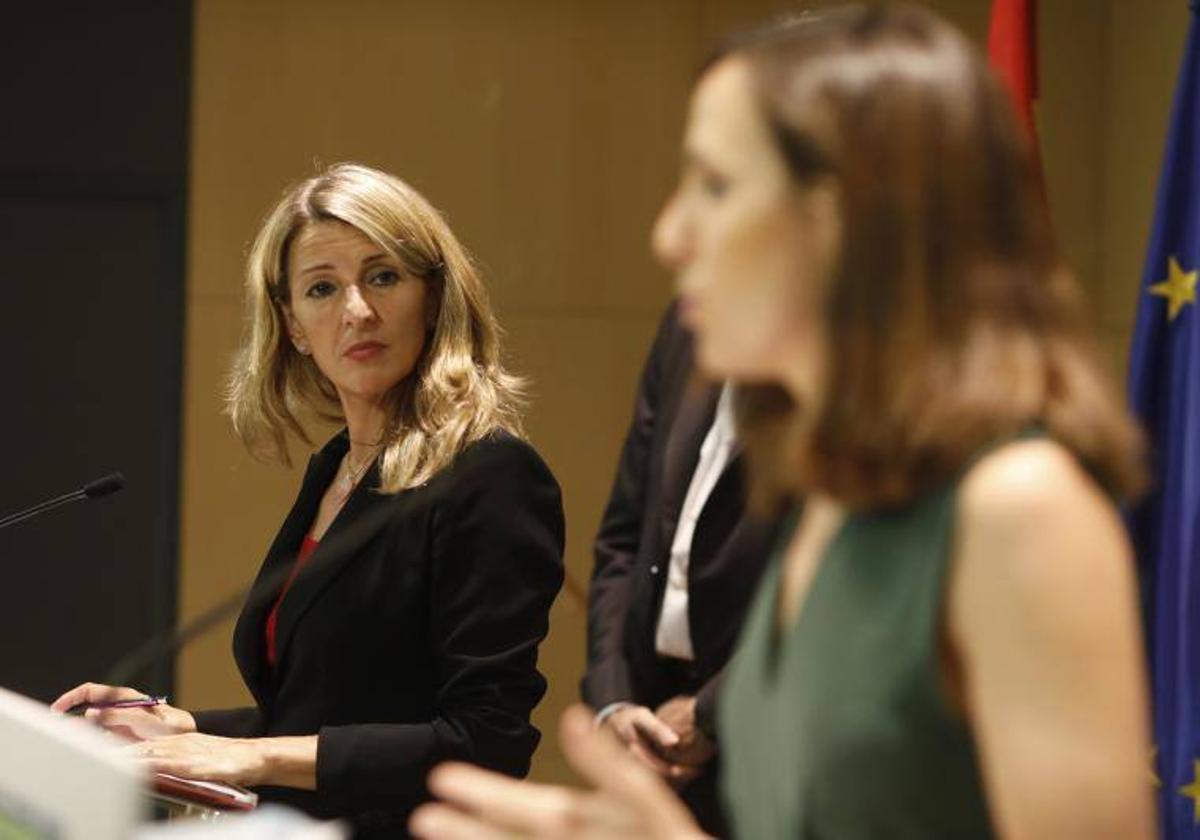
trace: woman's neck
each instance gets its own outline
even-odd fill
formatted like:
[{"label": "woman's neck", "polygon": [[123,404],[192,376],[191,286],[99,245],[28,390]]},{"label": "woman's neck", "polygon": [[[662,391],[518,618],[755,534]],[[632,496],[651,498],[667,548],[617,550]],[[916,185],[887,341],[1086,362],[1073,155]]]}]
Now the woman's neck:
[{"label": "woman's neck", "polygon": [[779,348],[778,357],[780,364],[778,375],[779,384],[787,391],[797,405],[802,407],[804,412],[814,417],[824,403],[826,365],[824,357],[823,345],[810,341],[797,341]]},{"label": "woman's neck", "polygon": [[350,445],[349,460],[354,464],[360,464],[377,454],[383,441],[383,437],[386,426],[386,412],[381,404],[360,400],[343,398],[342,403]]}]

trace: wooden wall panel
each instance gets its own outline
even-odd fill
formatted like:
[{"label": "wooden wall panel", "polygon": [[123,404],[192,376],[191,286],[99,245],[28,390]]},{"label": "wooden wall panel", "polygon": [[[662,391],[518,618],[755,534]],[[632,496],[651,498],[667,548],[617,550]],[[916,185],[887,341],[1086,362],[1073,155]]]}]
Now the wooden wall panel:
[{"label": "wooden wall panel", "polygon": [[[671,284],[648,254],[649,227],[677,172],[677,149],[692,76],[713,39],[728,28],[798,5],[767,0],[456,0],[440,3],[197,0],[195,15],[186,400],[180,601],[183,616],[193,614],[252,574],[298,483],[299,473],[251,462],[236,445],[220,412],[219,385],[238,335],[241,262],[258,220],[285,184],[310,174],[317,162],[358,159],[408,178],[448,214],[455,229],[484,265],[515,368],[532,379],[535,397],[527,428],[563,484],[568,518],[567,566],[575,583],[584,586],[591,566],[590,543],[611,479],[640,364]],[[1038,110],[1049,196],[1065,252],[1095,301],[1114,366],[1122,365],[1129,321],[1186,9],[1178,0],[1049,0],[1041,5],[1042,100]],[[534,768],[539,778],[567,777],[556,747],[554,719],[575,695],[583,660],[584,618],[580,605],[565,594],[556,606],[543,660],[552,688],[536,717],[546,735]],[[204,706],[246,699],[228,653],[228,629],[191,649],[180,665],[183,702]],[[980,42],[986,35],[989,0],[939,0],[929,3]]]},{"label": "wooden wall panel", "polygon": [[[536,398],[527,421],[531,436],[562,482],[569,520],[567,564],[578,593],[590,574],[590,543],[612,475],[640,364],[670,291],[669,278],[654,265],[648,250],[650,225],[675,176],[677,146],[689,86],[700,54],[699,14],[695,2],[623,3],[361,3],[344,6],[315,2],[244,4],[211,0],[196,6],[187,405],[180,614],[190,616],[252,574],[298,483],[298,473],[252,462],[242,454],[220,413],[219,386],[238,337],[241,263],[257,222],[285,184],[312,173],[315,161],[360,160],[406,177],[447,213],[457,233],[479,258],[508,336],[513,367],[531,378]],[[558,606],[543,657],[553,688],[537,714],[550,746],[539,752],[537,774],[560,775],[553,725],[563,705],[575,698],[583,657],[583,610],[566,594]],[[245,701],[228,651],[228,627],[186,653],[179,668],[182,698],[196,707]]]}]

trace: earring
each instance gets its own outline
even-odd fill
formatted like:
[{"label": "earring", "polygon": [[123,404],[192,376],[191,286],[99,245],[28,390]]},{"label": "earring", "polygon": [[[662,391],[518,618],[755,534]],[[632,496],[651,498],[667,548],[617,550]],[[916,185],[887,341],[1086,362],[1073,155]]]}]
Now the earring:
[{"label": "earring", "polygon": [[298,341],[294,344],[297,350],[300,354],[307,356],[310,352],[310,349],[307,343],[302,341]]}]

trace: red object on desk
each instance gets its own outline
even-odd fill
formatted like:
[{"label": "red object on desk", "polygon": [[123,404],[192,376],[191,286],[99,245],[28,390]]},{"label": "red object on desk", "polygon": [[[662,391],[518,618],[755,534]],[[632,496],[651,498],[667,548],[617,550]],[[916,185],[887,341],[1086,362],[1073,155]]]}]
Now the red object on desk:
[{"label": "red object on desk", "polygon": [[236,785],[188,779],[167,774],[155,773],[153,779],[153,785],[155,793],[166,798],[186,803],[197,804],[219,810],[250,811],[256,807],[258,799],[257,794]]}]

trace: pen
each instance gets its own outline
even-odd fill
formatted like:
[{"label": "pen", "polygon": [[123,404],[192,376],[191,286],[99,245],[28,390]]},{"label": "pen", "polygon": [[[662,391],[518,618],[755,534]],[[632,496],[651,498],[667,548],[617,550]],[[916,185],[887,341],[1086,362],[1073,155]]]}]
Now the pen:
[{"label": "pen", "polygon": [[114,709],[151,707],[167,703],[167,697],[163,696],[157,697],[147,697],[141,698],[91,703],[81,703],[71,707],[65,713],[69,715],[80,715],[91,709]]}]

